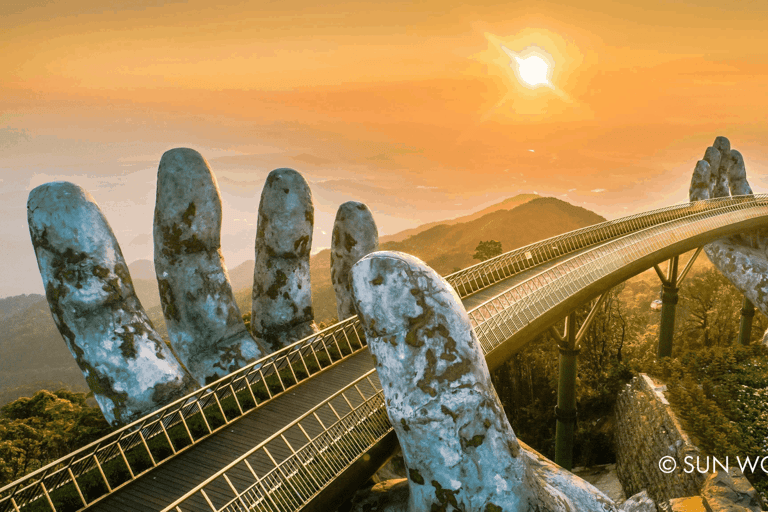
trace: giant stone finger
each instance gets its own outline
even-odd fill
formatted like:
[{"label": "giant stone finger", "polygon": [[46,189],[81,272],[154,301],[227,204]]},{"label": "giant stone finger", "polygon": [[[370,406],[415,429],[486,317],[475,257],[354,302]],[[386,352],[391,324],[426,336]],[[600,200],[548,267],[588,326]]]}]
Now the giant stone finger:
[{"label": "giant stone finger", "polygon": [[710,198],[711,189],[710,174],[710,164],[705,160],[699,160],[696,165],[692,177],[691,184],[689,190],[689,195],[690,201],[705,200]]},{"label": "giant stone finger", "polygon": [[713,160],[709,162],[711,167],[711,179],[713,184],[710,197],[729,197],[728,173],[728,169],[730,162],[730,142],[726,137],[718,136],[715,140],[713,147],[717,152],[705,153],[705,159],[711,154]]},{"label": "giant stone finger", "polygon": [[[405,510],[412,512],[428,510],[507,511],[548,510],[612,511],[617,509],[610,500],[591,486],[558,467],[522,449],[511,428],[493,387],[484,357],[466,312],[452,287],[433,270],[414,257],[397,252],[377,252],[364,257],[352,268],[352,284],[357,312],[365,331],[383,389],[387,410],[401,446],[409,478],[409,494]],[[384,505],[398,511],[395,503],[406,503],[400,494]]]},{"label": "giant stone finger", "polygon": [[182,362],[200,384],[207,384],[228,374],[267,354],[267,349],[252,338],[246,327],[234,298],[221,251],[220,240],[222,213],[220,194],[216,180],[207,162],[197,151],[186,148],[175,148],[164,153],[159,164],[154,226],[155,264],[163,311],[172,345]]},{"label": "giant stone finger", "polygon": [[730,159],[728,177],[731,196],[750,195],[753,193],[751,188],[747,180],[745,166],[743,158],[740,152],[736,150],[730,150]]},{"label": "giant stone finger", "polygon": [[56,182],[42,185],[31,191],[27,204],[29,229],[52,316],[67,345],[82,371],[107,421],[114,426],[129,423],[197,389],[195,381],[179,363],[152,326],[135,293],[128,269],[112,230],[91,195],[73,183]]},{"label": "giant stone finger", "polygon": [[261,194],[255,245],[255,259],[251,325],[254,335],[263,340],[269,349],[274,351],[317,332],[313,316],[309,260],[313,233],[314,211],[310,189],[302,176],[294,170],[284,168],[273,170],[268,176]]},{"label": "giant stone finger", "polygon": [[337,213],[332,234],[331,253],[331,278],[336,294],[338,320],[342,320],[356,314],[349,277],[352,266],[362,257],[378,249],[378,232],[370,210],[365,204],[353,201],[349,201],[340,206]]}]

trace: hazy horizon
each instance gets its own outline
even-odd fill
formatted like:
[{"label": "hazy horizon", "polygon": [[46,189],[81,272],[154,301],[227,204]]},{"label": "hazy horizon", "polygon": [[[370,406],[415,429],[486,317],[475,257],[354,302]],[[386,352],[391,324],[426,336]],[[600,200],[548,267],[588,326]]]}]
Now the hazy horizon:
[{"label": "hazy horizon", "polygon": [[[43,291],[26,223],[26,196],[36,185],[55,180],[70,180],[91,192],[110,222],[128,263],[152,257],[152,224],[157,166],[164,150],[190,146],[206,157],[218,179],[223,201],[222,251],[230,269],[252,258],[259,198],[265,177],[273,168],[290,167],[302,173],[311,187],[315,205],[314,249],[328,247],[337,207],[348,200],[368,203],[382,237],[429,222],[463,216],[522,192],[557,197],[610,219],[686,201],[691,172],[715,137],[724,134],[743,155],[754,192],[768,190],[768,152],[765,148],[768,74],[768,5],[723,5],[712,0],[694,4],[652,0],[634,5],[595,1],[576,7],[543,1],[466,5],[460,2],[314,3],[297,0],[249,5],[230,3],[138,1],[75,0],[0,5],[4,29],[0,35],[0,190],[2,195],[0,297]],[[550,87],[526,88],[517,77],[503,48],[522,54],[534,47],[551,57]]]}]

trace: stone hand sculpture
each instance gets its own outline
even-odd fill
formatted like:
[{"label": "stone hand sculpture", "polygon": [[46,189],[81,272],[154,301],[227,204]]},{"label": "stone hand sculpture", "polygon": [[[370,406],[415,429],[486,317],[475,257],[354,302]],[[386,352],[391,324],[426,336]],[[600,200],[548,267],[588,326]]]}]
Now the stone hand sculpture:
[{"label": "stone hand sculpture", "polygon": [[65,182],[43,184],[31,191],[27,204],[29,229],[52,316],[67,345],[82,371],[107,421],[113,425],[126,424],[197,389],[197,383],[176,359],[151,324],[136,295],[123,255],[110,227],[93,198],[79,186]]},{"label": "stone hand sculpture", "polygon": [[245,326],[228,278],[220,245],[222,206],[217,182],[206,161],[196,150],[178,147],[163,154],[159,166],[154,224],[155,266],[163,311],[172,346],[181,361],[200,384],[208,384],[268,354],[269,350],[258,340],[253,339]]},{"label": "stone hand sculpture", "polygon": [[54,321],[84,374],[107,420],[114,425],[129,423],[288,344],[314,333],[309,267],[313,217],[311,194],[302,176],[292,169],[277,169],[269,175],[262,194],[257,237],[252,320],[257,339],[248,332],[232,293],[220,247],[221,201],[216,179],[204,158],[193,149],[177,148],[164,153],[159,164],[154,232],[155,266],[163,311],[175,356],[152,326],[135,293],[127,267],[114,234],[93,198],[78,186],[64,182],[45,184],[31,191],[28,202],[28,219],[31,237]]},{"label": "stone hand sculpture", "polygon": [[456,510],[484,512],[544,510],[549,511],[614,511],[618,509],[612,501],[591,485],[521,445],[508,422],[492,384],[484,357],[463,305],[451,286],[433,270],[414,257],[397,252],[376,252],[362,258],[352,269],[352,286],[356,309],[365,331],[383,389],[388,413],[400,443],[409,478],[407,485],[396,486],[384,495],[372,495],[357,504],[357,510],[402,511]]},{"label": "stone hand sculpture", "polygon": [[[704,251],[715,267],[764,314],[768,315],[768,229],[756,229],[748,232],[719,239],[704,246]],[[738,151],[731,149],[729,140],[724,137],[717,137],[713,146],[707,148],[703,160],[699,160],[695,166],[689,191],[690,202],[710,198],[749,195],[753,193],[747,179],[743,157]],[[767,331],[764,341],[768,335]]]}]

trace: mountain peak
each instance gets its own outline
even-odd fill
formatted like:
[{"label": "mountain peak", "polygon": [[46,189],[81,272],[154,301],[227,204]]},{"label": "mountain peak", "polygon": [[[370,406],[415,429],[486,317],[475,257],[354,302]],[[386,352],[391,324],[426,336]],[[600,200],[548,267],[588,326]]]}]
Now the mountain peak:
[{"label": "mountain peak", "polygon": [[400,242],[405,240],[409,237],[417,235],[438,225],[454,225],[460,223],[470,222],[490,213],[501,210],[509,210],[533,200],[542,197],[537,194],[519,194],[508,198],[499,203],[489,206],[471,214],[446,220],[433,222],[421,225],[417,227],[399,232],[395,234],[381,237],[379,239],[380,244],[388,242]]}]

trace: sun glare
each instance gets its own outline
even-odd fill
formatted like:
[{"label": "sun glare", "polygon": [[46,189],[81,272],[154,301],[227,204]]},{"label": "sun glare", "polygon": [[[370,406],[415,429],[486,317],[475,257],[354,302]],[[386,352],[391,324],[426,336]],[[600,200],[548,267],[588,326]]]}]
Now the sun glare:
[{"label": "sun glare", "polygon": [[511,59],[509,66],[515,71],[518,78],[523,84],[529,88],[536,88],[540,86],[552,86],[549,80],[551,72],[551,62],[540,54],[535,48],[530,48],[525,51],[520,53],[516,53],[509,49],[505,45],[500,46]]},{"label": "sun glare", "polygon": [[548,65],[541,57],[535,56],[531,56],[525,59],[516,58],[521,79],[529,85],[534,86],[545,84],[548,84],[547,73],[548,69]]}]

